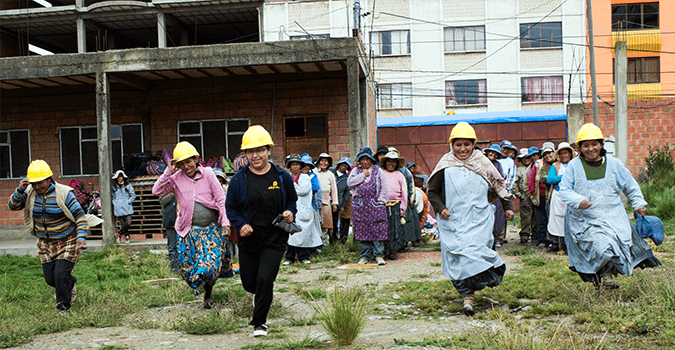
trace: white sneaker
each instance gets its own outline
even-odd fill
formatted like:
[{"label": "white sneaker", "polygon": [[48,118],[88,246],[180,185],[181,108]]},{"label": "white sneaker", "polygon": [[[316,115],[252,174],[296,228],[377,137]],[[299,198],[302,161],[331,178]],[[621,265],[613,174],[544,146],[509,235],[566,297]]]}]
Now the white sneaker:
[{"label": "white sneaker", "polygon": [[285,261],[281,264],[284,266],[288,266],[292,263],[288,260]]},{"label": "white sneaker", "polygon": [[386,264],[385,260],[381,257],[376,257],[376,261],[379,267],[380,266],[386,265]]},{"label": "white sneaker", "polygon": [[501,248],[502,245],[498,242],[495,243],[495,248]]},{"label": "white sneaker", "polygon": [[307,259],[303,260],[302,259],[302,263],[307,264],[307,265],[311,264],[311,261]]},{"label": "white sneaker", "polygon": [[358,262],[359,265],[364,265],[368,263],[368,260],[365,258],[360,258],[360,260]]},{"label": "white sneaker", "polygon": [[263,337],[268,335],[268,330],[267,332],[268,326],[264,325],[256,326],[255,325],[254,330],[251,336],[254,337]]}]

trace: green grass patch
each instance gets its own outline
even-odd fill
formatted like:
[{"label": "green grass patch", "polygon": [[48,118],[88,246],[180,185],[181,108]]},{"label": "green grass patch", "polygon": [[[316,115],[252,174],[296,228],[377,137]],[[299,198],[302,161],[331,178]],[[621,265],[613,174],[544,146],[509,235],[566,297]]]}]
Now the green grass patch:
[{"label": "green grass patch", "polygon": [[206,315],[194,314],[179,320],[173,323],[171,328],[174,330],[181,331],[188,334],[202,335],[211,334],[219,334],[237,328],[237,320],[230,315],[221,314],[216,310],[212,310]]},{"label": "green grass patch", "polygon": [[505,251],[505,254],[509,256],[522,256],[531,255],[535,253],[536,251],[531,247],[527,246],[527,247],[512,249]]},{"label": "green grass patch", "polygon": [[266,349],[273,350],[290,350],[313,349],[326,348],[327,346],[326,342],[308,336],[300,340],[286,340],[281,342],[273,343],[269,343],[261,342],[253,344],[246,345],[242,347],[242,349],[257,350],[262,350]]}]

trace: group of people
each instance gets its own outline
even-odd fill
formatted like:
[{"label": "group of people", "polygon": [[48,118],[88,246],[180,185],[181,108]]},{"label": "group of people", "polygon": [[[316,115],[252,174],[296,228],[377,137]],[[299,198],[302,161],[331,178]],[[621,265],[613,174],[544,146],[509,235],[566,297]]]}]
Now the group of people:
[{"label": "group of people", "polygon": [[[167,232],[175,236],[176,248],[170,252],[171,267],[180,274],[196,295],[204,291],[204,308],[213,308],[213,287],[218,279],[233,276],[229,238],[237,240],[242,287],[253,295],[252,336],[267,336],[267,317],[273,298],[273,286],[284,256],[288,264],[298,261],[308,263],[312,253],[328,244],[345,242],[351,219],[354,239],[360,244],[359,265],[374,260],[379,265],[386,264],[384,257],[392,259],[410,243],[419,244],[426,214],[420,207],[433,207],[440,232],[443,271],[464,298],[464,314],[474,315],[474,292],[501,284],[507,268],[495,250],[506,220],[513,220],[512,201],[514,194],[521,199],[521,216],[529,199],[534,210],[534,228],[542,229],[536,211],[549,209],[546,239],[532,232],[538,242],[548,241],[559,246],[566,242],[571,270],[577,272],[583,280],[610,289],[619,287],[612,277],[617,274],[630,275],[634,267],[654,267],[661,264],[644,241],[631,227],[618,194],[625,193],[637,215],[644,216],[646,203],[635,180],[621,162],[606,154],[603,148],[604,138],[599,128],[591,123],[583,126],[577,136],[578,158],[570,145],[561,142],[556,151],[551,144],[545,144],[541,152],[535,148],[522,150],[515,158],[523,164],[516,169],[513,161],[497,162],[501,155],[513,158],[516,149],[507,141],[483,150],[477,149],[475,130],[464,121],[453,128],[449,140],[452,149],[440,159],[429,177],[412,163],[407,164],[395,148],[379,147],[375,153],[368,147],[360,148],[353,166],[349,158],[343,158],[333,167],[331,155],[321,154],[315,162],[307,155],[290,154],[284,161],[285,169],[269,161],[273,139],[260,125],[251,126],[243,136],[241,147],[247,160],[231,179],[199,163],[197,150],[187,141],[177,144],[167,167],[153,187],[153,194],[160,196],[165,207],[173,206],[175,221]],[[30,233],[38,237],[39,254],[46,282],[55,288],[57,308],[64,311],[69,309],[76,296],[76,278],[70,273],[87,241],[88,219],[69,187],[56,183],[47,162],[36,160],[30,164],[27,173],[9,200],[10,210],[24,210],[24,220]],[[123,172],[114,176],[118,191],[128,192],[117,201],[133,201]],[[526,242],[530,235],[524,219],[520,242]],[[124,219],[126,212],[115,212]],[[290,230],[293,223],[300,228]]]}]

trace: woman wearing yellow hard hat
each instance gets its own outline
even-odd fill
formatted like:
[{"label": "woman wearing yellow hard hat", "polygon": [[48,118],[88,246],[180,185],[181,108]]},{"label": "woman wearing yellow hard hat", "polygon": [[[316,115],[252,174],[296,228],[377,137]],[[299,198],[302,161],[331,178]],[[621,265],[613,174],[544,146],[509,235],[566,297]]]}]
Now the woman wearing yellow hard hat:
[{"label": "woman wearing yellow hard hat", "polygon": [[225,195],[212,169],[199,165],[199,154],[193,145],[186,141],[177,144],[174,150],[172,159],[163,173],[153,186],[153,194],[160,197],[170,193],[174,194],[178,203],[178,216],[175,223],[175,229],[178,235],[177,249],[180,274],[197,296],[204,287],[204,307],[210,309],[214,304],[212,294],[213,287],[218,278],[233,277],[228,238],[230,227],[225,208]]},{"label": "woman wearing yellow hard hat", "polygon": [[428,182],[428,198],[436,213],[440,235],[443,270],[444,275],[452,280],[454,286],[460,294],[464,296],[464,313],[468,316],[474,316],[474,293],[487,287],[497,287],[501,282],[507,268],[493,248],[493,225],[495,217],[488,198],[488,190],[494,191],[500,198],[508,221],[514,217],[509,200],[512,196],[508,192],[505,180],[486,156],[479,150],[474,149],[476,138],[475,130],[466,122],[461,122],[454,127],[449,140],[452,150],[443,156],[435,168]]},{"label": "woman wearing yellow hard hat", "polygon": [[71,273],[75,265],[78,261],[81,249],[86,249],[86,239],[89,227],[86,216],[70,187],[57,183],[52,179],[53,173],[48,164],[42,160],[34,160],[27,169],[27,177],[22,179],[10,199],[9,204],[10,210],[24,210],[24,221],[29,233],[37,237],[38,254],[43,268],[44,277],[48,285],[55,288],[56,308],[61,311],[69,310],[77,295],[76,290],[76,279]]},{"label": "woman wearing yellow hard hat", "polygon": [[267,336],[267,317],[273,298],[273,286],[288,243],[289,233],[274,224],[281,216],[286,223],[293,223],[296,212],[297,195],[293,179],[289,173],[269,160],[271,148],[274,144],[269,133],[261,125],[253,125],[243,135],[241,148],[245,153],[248,163],[240,169],[232,178],[228,189],[226,205],[228,216],[239,234],[238,240],[240,265],[240,274],[243,288],[254,295],[254,310],[250,324],[255,327],[252,336]]},{"label": "woman wearing yellow hard hat", "polygon": [[589,123],[582,126],[578,133],[576,142],[580,151],[580,156],[571,160],[566,169],[559,188],[559,196],[567,206],[565,236],[571,269],[579,274],[583,281],[593,283],[596,288],[616,289],[620,286],[611,277],[618,274],[630,276],[634,267],[654,267],[662,264],[653,254],[648,244],[632,229],[620,197],[620,192],[624,193],[630,201],[636,215],[645,216],[647,202],[645,201],[637,182],[621,161],[606,154],[603,147],[604,137],[600,129],[593,124]]}]

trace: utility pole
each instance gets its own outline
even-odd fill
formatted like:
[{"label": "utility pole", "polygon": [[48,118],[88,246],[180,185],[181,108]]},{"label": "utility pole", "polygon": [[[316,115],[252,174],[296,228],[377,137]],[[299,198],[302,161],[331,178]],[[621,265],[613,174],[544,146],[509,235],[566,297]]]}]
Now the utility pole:
[{"label": "utility pole", "polygon": [[615,45],[615,59],[614,68],[615,94],[614,98],[615,110],[615,126],[616,142],[615,155],[625,164],[627,164],[627,105],[627,41],[618,41]]},{"label": "utility pole", "polygon": [[360,31],[361,25],[360,26],[361,11],[360,0],[355,0],[354,3],[353,9],[354,25],[354,30],[359,31]]},{"label": "utility pole", "polygon": [[587,13],[588,31],[589,39],[590,61],[591,78],[592,86],[593,115],[593,120],[595,125],[599,127],[598,112],[598,100],[597,95],[598,95],[596,79],[595,61],[594,46],[593,29],[592,12],[592,0],[586,0],[587,6]]}]

